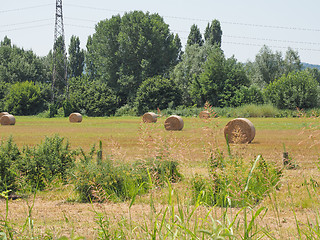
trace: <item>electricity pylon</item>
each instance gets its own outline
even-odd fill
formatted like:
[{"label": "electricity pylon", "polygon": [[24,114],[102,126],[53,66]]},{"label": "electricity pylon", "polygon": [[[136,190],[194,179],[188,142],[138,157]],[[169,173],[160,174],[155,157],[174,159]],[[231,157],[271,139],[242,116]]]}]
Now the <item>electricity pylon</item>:
[{"label": "electricity pylon", "polygon": [[56,98],[56,94],[61,95],[64,93],[64,88],[66,88],[66,96],[68,99],[68,95],[67,62],[67,57],[65,43],[64,26],[63,21],[62,0],[56,0],[56,4],[55,27],[54,35],[53,56],[53,67],[52,86],[52,90],[53,94],[52,99],[54,104]]}]

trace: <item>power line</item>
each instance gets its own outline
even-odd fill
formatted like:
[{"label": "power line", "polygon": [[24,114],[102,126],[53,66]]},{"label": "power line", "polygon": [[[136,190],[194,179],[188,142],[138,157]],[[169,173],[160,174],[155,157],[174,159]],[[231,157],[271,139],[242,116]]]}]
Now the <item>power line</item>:
[{"label": "power line", "polygon": [[18,11],[22,11],[32,9],[44,7],[51,6],[54,4],[43,4],[45,5],[40,5],[28,7],[20,8],[12,9],[4,10],[0,10],[0,14],[3,13],[13,12]]},{"label": "power line", "polygon": [[44,19],[31,21],[25,22],[16,23],[12,24],[0,25],[0,27],[9,27],[13,26],[22,25],[33,23],[42,22],[51,20],[55,20],[52,18],[47,18],[49,19]]},{"label": "power line", "polygon": [[27,27],[23,27],[10,29],[4,30],[0,30],[0,32],[9,32],[21,30],[30,29],[43,27],[48,26],[52,26],[52,24],[43,24],[41,25],[31,26]]},{"label": "power line", "polygon": [[[266,28],[282,29],[289,30],[309,31],[313,31],[320,32],[320,29],[311,28],[299,27],[286,26],[272,25],[255,24],[251,23],[234,22],[226,21],[219,21],[223,24],[237,25],[253,27]],[[104,8],[100,8],[88,6],[72,4],[64,4],[67,6],[81,8],[96,10],[101,11],[105,11],[121,13],[125,13],[127,11],[120,10],[108,9]],[[183,20],[192,21],[211,22],[212,20],[198,18],[194,18],[175,16],[164,16],[162,17],[169,18]]]}]

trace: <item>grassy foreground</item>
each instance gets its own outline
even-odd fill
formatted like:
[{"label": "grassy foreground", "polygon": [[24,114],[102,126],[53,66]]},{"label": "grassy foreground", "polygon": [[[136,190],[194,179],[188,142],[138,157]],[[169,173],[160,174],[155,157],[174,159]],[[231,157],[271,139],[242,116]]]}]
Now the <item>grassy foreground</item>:
[{"label": "grassy foreground", "polygon": [[[82,147],[87,153],[92,145],[102,141],[103,152],[111,155],[116,162],[126,163],[151,157],[164,156],[179,162],[179,170],[184,176],[184,180],[161,189],[154,188],[149,194],[137,197],[134,201],[118,203],[100,203],[84,204],[74,201],[76,195],[71,186],[53,182],[48,189],[26,199],[0,201],[0,217],[6,218],[12,228],[23,233],[22,238],[56,239],[64,235],[71,239],[82,236],[88,239],[107,239],[111,236],[121,236],[122,232],[130,239],[198,239],[195,233],[204,229],[212,233],[202,239],[214,239],[215,235],[229,239],[256,239],[260,236],[272,239],[301,239],[305,238],[316,239],[319,235],[318,189],[319,177],[319,119],[309,118],[250,118],[256,129],[256,137],[251,144],[230,146],[232,154],[240,157],[246,161],[251,161],[261,154],[265,160],[282,166],[282,156],[284,151],[288,152],[293,165],[298,167],[290,169],[284,169],[280,187],[269,193],[262,202],[252,208],[239,209],[235,208],[229,209],[217,207],[208,207],[191,203],[190,180],[197,174],[208,175],[208,160],[212,150],[217,149],[227,154],[228,150],[223,135],[223,128],[230,119],[224,118],[205,120],[194,118],[184,118],[184,129],[179,132],[166,132],[163,125],[165,118],[160,118],[156,124],[142,124],[140,117],[84,118],[82,123],[69,123],[67,118],[48,119],[33,117],[17,117],[15,126],[0,126],[1,139],[6,140],[10,135],[19,147],[27,145],[32,146],[40,143],[45,137],[56,134],[69,140],[72,148],[76,149]],[[177,229],[181,230],[185,234],[175,235]]]}]

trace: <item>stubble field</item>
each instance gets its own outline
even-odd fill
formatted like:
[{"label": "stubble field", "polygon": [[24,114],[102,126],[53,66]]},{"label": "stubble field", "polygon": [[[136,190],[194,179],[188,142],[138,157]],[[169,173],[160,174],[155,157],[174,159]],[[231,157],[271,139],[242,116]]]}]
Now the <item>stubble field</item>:
[{"label": "stubble field", "polygon": [[[190,206],[190,181],[195,174],[208,175],[208,159],[212,150],[217,149],[227,154],[227,145],[223,135],[223,128],[230,119],[224,118],[216,118],[208,120],[204,120],[197,118],[184,118],[184,127],[182,131],[165,131],[164,126],[165,117],[159,118],[156,124],[143,124],[139,117],[84,118],[82,123],[69,123],[68,118],[58,118],[48,119],[33,117],[22,117],[16,116],[16,126],[0,126],[1,139],[6,141],[11,135],[18,147],[38,145],[47,136],[59,135],[69,141],[72,149],[82,148],[85,152],[89,152],[92,146],[101,140],[104,156],[109,155],[117,164],[134,162],[138,159],[144,159],[163,155],[179,163],[179,171],[185,176],[181,182],[173,184],[172,187],[183,205]],[[318,196],[318,184],[320,180],[320,172],[318,168],[320,148],[320,137],[319,118],[250,118],[256,129],[256,136],[251,144],[231,145],[231,153],[247,161],[252,161],[260,154],[268,162],[275,162],[278,166],[282,167],[284,147],[289,154],[292,163],[296,168],[283,170],[279,189],[268,195],[262,202],[255,206],[253,210],[263,207],[268,210],[265,216],[256,219],[258,225],[266,229],[275,239],[298,239],[300,226],[317,218],[319,203],[313,198]],[[124,219],[143,225],[151,215],[150,200],[151,194],[156,209],[160,211],[168,203],[168,187],[152,190],[149,194],[137,197],[132,207],[129,202],[111,203],[112,202],[85,204],[73,200],[77,198],[72,186],[53,183],[48,189],[28,198],[9,201],[8,210],[8,218],[15,228],[21,231],[28,218],[33,220],[32,230],[35,235],[49,232],[53,237],[66,236],[71,239],[77,236],[82,236],[88,239],[98,239],[97,212],[101,212],[111,219],[110,225],[116,225]],[[6,205],[5,200],[0,200],[0,217],[6,216]],[[224,209],[215,206],[212,214],[219,220]],[[234,218],[239,209],[227,209],[230,219]],[[30,228],[25,227],[25,236],[30,236]],[[209,208],[203,206],[198,209],[205,213]],[[237,217],[241,220],[242,213]],[[201,213],[197,218],[202,218]]]}]

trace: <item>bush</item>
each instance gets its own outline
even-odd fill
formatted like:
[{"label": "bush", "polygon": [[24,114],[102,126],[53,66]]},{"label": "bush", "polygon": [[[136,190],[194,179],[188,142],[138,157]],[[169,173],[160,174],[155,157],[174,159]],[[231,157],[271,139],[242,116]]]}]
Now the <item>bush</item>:
[{"label": "bush", "polygon": [[253,85],[249,86],[251,87],[242,86],[237,90],[235,92],[235,96],[231,99],[230,104],[230,105],[235,107],[240,106],[246,104],[263,104],[264,102],[263,96],[263,92],[257,87]]},{"label": "bush", "polygon": [[27,82],[16,83],[11,86],[5,100],[5,109],[9,112],[16,115],[33,115],[42,112],[44,109],[45,101],[42,97],[42,94],[39,86],[31,82],[25,81]]},{"label": "bush", "polygon": [[91,81],[85,77],[72,78],[70,81],[70,103],[69,109],[82,113],[84,113],[89,116],[109,116],[114,114],[118,106],[118,98],[113,90],[104,83],[93,81]]},{"label": "bush", "polygon": [[66,181],[68,172],[74,165],[76,152],[71,150],[68,142],[64,144],[64,139],[56,135],[52,137],[46,137],[44,142],[33,148],[25,147],[23,150],[23,155],[19,162],[18,167],[22,175],[26,180],[27,183],[34,189],[43,190],[48,183],[57,178]]},{"label": "bush", "polygon": [[173,107],[180,105],[181,99],[181,92],[172,79],[168,79],[158,76],[156,77],[150,78],[144,81],[140,86],[137,92],[136,100],[135,101],[135,105],[137,109],[139,114],[142,114],[150,110],[157,109],[164,109],[168,108],[168,107],[171,102]]},{"label": "bush", "polygon": [[17,189],[16,178],[16,164],[20,157],[20,153],[18,147],[13,142],[12,136],[7,140],[6,144],[5,142],[1,142],[0,147],[0,193],[7,190],[15,191]]},{"label": "bush", "polygon": [[265,90],[264,93],[266,100],[270,102],[276,106],[281,109],[312,108],[318,106],[318,90],[319,86],[316,80],[312,76],[311,74],[306,71],[302,71],[298,72],[293,72],[283,76],[268,85]]},{"label": "bush", "polygon": [[[132,165],[127,164],[115,165],[108,155],[104,161],[102,158],[102,145],[100,141],[100,149],[96,150],[94,146],[87,156],[83,151],[80,163],[77,166],[75,173],[75,189],[79,194],[80,201],[85,202],[96,201],[100,202],[109,201],[117,202],[132,199],[137,193],[140,195],[146,193],[151,188],[150,179],[154,185],[159,186],[163,185],[166,181],[177,182],[181,177],[177,170],[177,163],[172,161],[158,160],[150,160],[137,162]],[[96,153],[96,162],[94,159]]]},{"label": "bush", "polygon": [[199,175],[195,176],[192,180],[193,199],[194,203],[199,197],[201,201],[209,205],[225,206],[234,207],[253,206],[259,203],[263,198],[267,192],[277,185],[282,174],[281,170],[277,168],[274,164],[266,162],[260,155],[257,159],[249,164],[245,163],[242,158],[225,158],[221,152],[218,151],[214,154],[212,154],[209,160],[209,179]]}]

